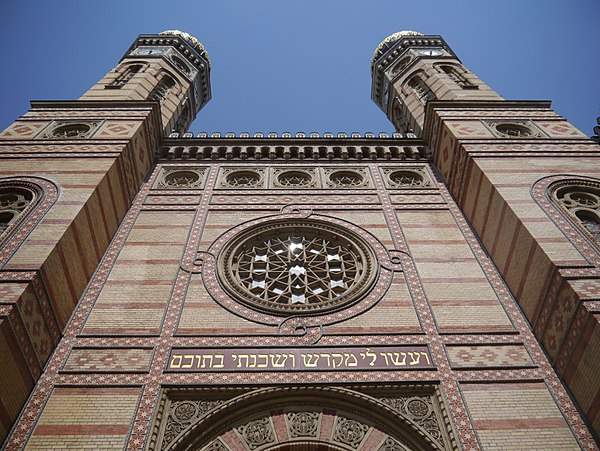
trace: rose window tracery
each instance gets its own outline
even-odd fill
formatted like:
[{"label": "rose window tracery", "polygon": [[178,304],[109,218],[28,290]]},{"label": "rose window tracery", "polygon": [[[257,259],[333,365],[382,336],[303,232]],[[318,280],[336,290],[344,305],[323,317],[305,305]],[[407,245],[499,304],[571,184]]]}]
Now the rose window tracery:
[{"label": "rose window tracery", "polygon": [[283,186],[298,187],[309,187],[312,183],[312,178],[309,173],[298,171],[287,171],[282,173],[277,177],[277,181],[279,185]]},{"label": "rose window tracery", "polygon": [[344,187],[355,186],[362,186],[364,182],[363,177],[359,174],[355,172],[349,171],[336,171],[330,175],[330,180],[334,186]]},{"label": "rose window tracery", "polygon": [[78,124],[69,124],[60,126],[53,129],[51,133],[51,137],[55,138],[64,139],[69,139],[82,138],[88,136],[91,129],[90,125],[86,124]]},{"label": "rose window tracery", "polygon": [[574,186],[567,186],[556,191],[556,197],[558,201],[590,234],[596,241],[600,243],[600,190],[593,189],[592,187]]},{"label": "rose window tracery", "polygon": [[504,124],[499,124],[495,127],[498,132],[502,135],[508,137],[517,137],[521,138],[534,136],[532,130],[528,127],[522,125],[516,124],[502,123]]},{"label": "rose window tracery", "polygon": [[236,298],[257,309],[282,314],[293,312],[319,312],[350,304],[362,297],[374,282],[376,263],[372,250],[359,236],[348,230],[319,221],[304,220],[295,222],[275,221],[238,235],[223,251],[220,256],[221,279],[226,289]]},{"label": "rose window tracery", "polygon": [[389,178],[392,183],[397,186],[423,186],[426,184],[424,178],[421,174],[411,171],[395,171],[389,174]]},{"label": "rose window tracery", "polygon": [[252,187],[252,188],[260,186],[261,180],[259,174],[251,171],[237,171],[227,175],[226,180],[225,178],[226,184],[230,187],[240,187],[245,188]]},{"label": "rose window tracery", "polygon": [[167,175],[164,179],[164,184],[168,187],[179,187],[177,188],[193,187],[199,181],[200,177],[197,173],[193,172],[185,171],[180,171]]}]

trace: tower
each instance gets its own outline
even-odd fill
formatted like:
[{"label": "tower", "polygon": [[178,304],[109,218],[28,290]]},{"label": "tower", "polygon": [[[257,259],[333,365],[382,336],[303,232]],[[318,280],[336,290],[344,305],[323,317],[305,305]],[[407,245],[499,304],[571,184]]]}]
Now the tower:
[{"label": "tower", "polygon": [[112,70],[80,98],[80,100],[130,100],[135,101],[146,100],[159,102],[161,106],[161,120],[165,131],[185,132],[197,113],[211,99],[210,80],[210,61],[203,45],[194,37],[187,33],[176,30],[168,30],[156,35],[142,35],[137,38],[116,67]]},{"label": "tower", "polygon": [[60,340],[71,314],[149,171],[154,165],[158,146],[164,135],[174,129],[185,131],[197,112],[210,98],[209,65],[207,54],[199,42],[189,35],[178,31],[167,31],[162,34],[139,36],[118,65],[77,101],[32,101],[32,109],[0,134],[2,157],[0,185],[2,230],[0,272],[3,287],[1,328],[0,436],[5,436],[39,377],[49,357]]},{"label": "tower", "polygon": [[[399,130],[395,134],[317,133],[182,135],[194,114],[210,97],[207,54],[195,38],[176,30],[139,37],[118,66],[76,102],[40,103],[0,135],[5,150],[1,183],[6,227],[2,253],[2,403],[1,418],[7,432],[6,448],[104,447],[117,449],[282,450],[327,449],[354,451],[484,449],[499,446],[509,449],[593,449],[598,420],[596,288],[600,194],[597,146],[549,109],[549,102],[505,101],[462,66],[443,38],[403,31],[385,40],[374,53],[372,97]],[[34,169],[19,173],[25,160]]]},{"label": "tower", "polygon": [[437,100],[447,101],[468,99],[473,100],[501,100],[501,97],[464,66],[441,36],[428,36],[412,31],[404,31],[393,34],[380,43],[373,55],[371,63],[372,81],[371,97],[386,115],[398,131],[405,132],[410,129],[420,135],[422,131],[425,115],[425,106],[428,101]]}]

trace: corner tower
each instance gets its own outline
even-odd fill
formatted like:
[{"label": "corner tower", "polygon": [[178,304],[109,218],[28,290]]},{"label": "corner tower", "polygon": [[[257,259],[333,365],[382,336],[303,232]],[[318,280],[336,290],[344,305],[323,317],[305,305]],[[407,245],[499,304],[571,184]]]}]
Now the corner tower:
[{"label": "corner tower", "polygon": [[379,44],[373,55],[371,63],[372,81],[371,98],[384,112],[399,132],[413,131],[420,135],[423,128],[426,102],[433,100],[498,100],[502,98],[464,66],[440,35],[424,35],[415,31],[401,31],[388,37]]},{"label": "corner tower", "polygon": [[162,123],[165,131],[185,132],[200,109],[211,99],[210,74],[210,60],[204,47],[193,35],[177,30],[169,30],[156,34],[140,35],[121,59],[119,64],[82,96],[79,100],[147,100],[160,102]]}]

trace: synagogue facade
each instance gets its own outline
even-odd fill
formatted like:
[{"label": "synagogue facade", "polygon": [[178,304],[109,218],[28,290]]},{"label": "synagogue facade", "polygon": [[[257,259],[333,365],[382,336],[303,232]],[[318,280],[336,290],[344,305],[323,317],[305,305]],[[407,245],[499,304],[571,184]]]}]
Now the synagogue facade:
[{"label": "synagogue facade", "polygon": [[186,129],[211,97],[209,56],[200,42],[188,33],[171,30],[138,37],[117,65],[77,101],[32,101],[31,109],[0,134],[0,436],[6,449],[104,449],[238,451],[346,450],[383,451],[474,449],[598,449],[600,410],[600,156],[597,145],[551,109],[549,101],[506,101],[465,67],[442,37],[407,31],[387,37],[373,54],[371,97],[396,128],[396,133],[190,134]]}]

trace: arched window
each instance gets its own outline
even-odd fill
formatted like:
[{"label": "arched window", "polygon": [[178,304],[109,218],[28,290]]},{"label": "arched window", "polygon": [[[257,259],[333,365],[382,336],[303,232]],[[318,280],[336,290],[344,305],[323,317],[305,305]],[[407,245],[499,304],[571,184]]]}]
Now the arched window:
[{"label": "arched window", "polygon": [[441,65],[437,67],[439,70],[447,75],[451,79],[459,86],[463,88],[472,88],[477,87],[466,79],[463,74],[458,71],[457,68],[450,65]]},{"label": "arched window", "polygon": [[0,189],[0,237],[4,236],[5,232],[8,232],[9,228],[17,222],[19,218],[27,208],[36,198],[36,196],[34,192],[28,189],[17,187],[6,186],[1,188]]},{"label": "arched window", "polygon": [[588,180],[581,180],[570,183],[557,185],[551,192],[552,198],[568,214],[572,221],[579,225],[592,237],[596,244],[600,245],[600,182],[594,183]]},{"label": "arched window", "polygon": [[165,100],[170,90],[174,88],[176,84],[172,77],[168,75],[164,75],[160,81],[157,85],[148,96],[148,100],[151,100],[161,102]]},{"label": "arched window", "polygon": [[140,72],[143,67],[143,64],[134,64],[126,67],[106,88],[119,89],[128,83],[133,77],[136,73]]},{"label": "arched window", "polygon": [[436,100],[436,96],[422,79],[418,76],[413,76],[408,83],[408,86],[412,89],[424,105],[429,101]]},{"label": "arched window", "polygon": [[57,187],[49,181],[36,177],[22,177],[18,178],[0,178],[0,250],[0,266],[4,264],[18,247],[22,241],[31,231],[35,225],[45,214],[56,200],[58,196]]}]

